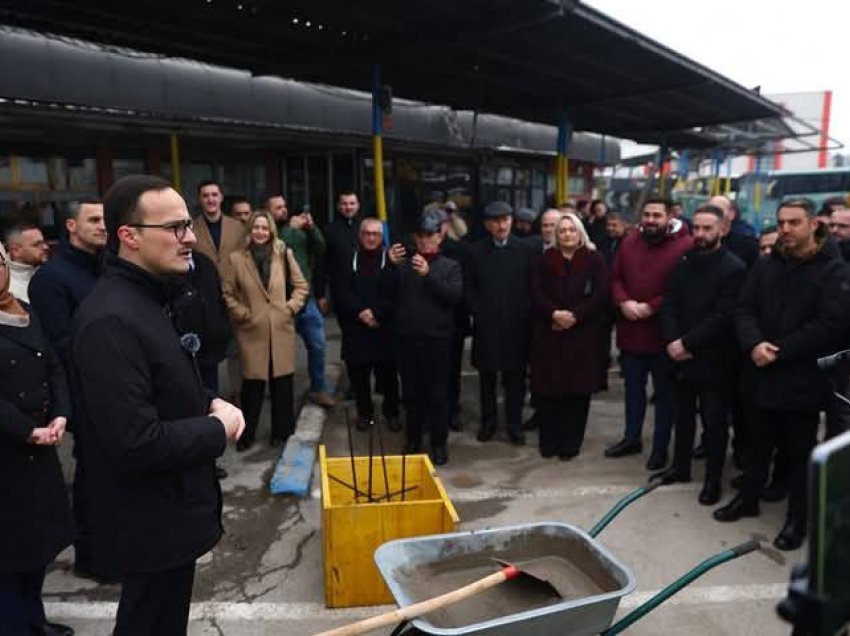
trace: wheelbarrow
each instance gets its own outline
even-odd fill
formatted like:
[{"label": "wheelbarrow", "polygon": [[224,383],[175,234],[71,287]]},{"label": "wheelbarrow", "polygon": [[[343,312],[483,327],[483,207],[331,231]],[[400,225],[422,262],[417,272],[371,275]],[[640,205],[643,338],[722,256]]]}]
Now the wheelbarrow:
[{"label": "wheelbarrow", "polygon": [[635,590],[635,576],[595,538],[621,511],[659,485],[654,482],[628,493],[587,532],[569,524],[546,522],[395,540],[381,545],[375,552],[375,562],[400,609],[323,633],[328,636],[365,634],[382,627],[398,624],[392,635],[402,634],[410,622],[419,633],[446,636],[508,636],[512,635],[557,636],[585,636],[618,634],[715,566],[758,549],[758,541],[749,541],[708,558],[612,625],[621,598]]}]

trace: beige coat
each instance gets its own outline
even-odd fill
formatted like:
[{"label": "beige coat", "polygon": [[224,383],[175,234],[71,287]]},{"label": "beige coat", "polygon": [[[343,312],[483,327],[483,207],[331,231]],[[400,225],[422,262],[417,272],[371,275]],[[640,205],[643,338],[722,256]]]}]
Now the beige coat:
[{"label": "beige coat", "polygon": [[[277,241],[272,252],[272,263],[268,290],[263,286],[260,275],[250,253],[247,248],[232,253],[223,284],[223,293],[234,327],[240,355],[244,379],[268,380],[271,355],[272,378],[294,373],[295,351],[295,315],[304,305],[308,296],[309,286],[292,253],[281,241]],[[287,301],[285,297],[286,290],[287,268],[290,272],[291,298]]]},{"label": "beige coat", "polygon": [[218,251],[215,248],[205,216],[201,213],[194,220],[194,231],[196,238],[194,249],[211,259],[216,265],[220,278],[225,279],[226,270],[230,265],[230,255],[234,252],[244,248],[246,244],[246,238],[244,226],[237,220],[226,215],[222,215],[222,228],[220,245]]}]

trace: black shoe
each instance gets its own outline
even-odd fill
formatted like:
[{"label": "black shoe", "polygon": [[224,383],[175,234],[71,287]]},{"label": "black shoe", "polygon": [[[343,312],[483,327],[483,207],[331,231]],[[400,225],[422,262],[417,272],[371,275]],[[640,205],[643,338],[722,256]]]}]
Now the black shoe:
[{"label": "black shoe", "polygon": [[356,429],[359,431],[363,431],[367,430],[372,426],[373,422],[371,417],[359,416],[356,424]]},{"label": "black shoe", "polygon": [[687,483],[691,482],[691,476],[680,473],[675,467],[671,467],[666,470],[655,474],[650,477],[650,481],[657,481],[664,485],[668,485],[676,483]]},{"label": "black shoe", "polygon": [[513,433],[509,432],[508,435],[510,442],[515,446],[524,446],[526,443],[526,439],[524,433],[520,431],[519,433]]},{"label": "black shoe", "polygon": [[744,474],[742,473],[733,478],[730,483],[731,487],[739,491],[743,486],[744,480]]},{"label": "black shoe", "polygon": [[477,434],[477,440],[483,443],[488,441],[492,439],[494,435],[495,431],[493,428],[481,427]]},{"label": "black shoe", "polygon": [[440,445],[436,445],[432,447],[430,455],[432,461],[435,466],[441,466],[445,465],[448,461],[448,454],[446,445],[442,444]]},{"label": "black shoe", "polygon": [[536,413],[529,418],[525,421],[522,427],[524,431],[530,431],[534,430],[538,428],[538,424],[536,419],[537,415]]},{"label": "black shoe", "polygon": [[700,443],[693,451],[692,456],[695,459],[705,459],[707,452],[704,444]]},{"label": "black shoe", "polygon": [[392,415],[390,416],[386,416],[385,420],[388,430],[392,432],[398,432],[402,429],[401,421],[398,415]]},{"label": "black shoe", "polygon": [[806,527],[805,522],[799,523],[794,520],[787,520],[784,526],[772,544],[778,549],[784,551],[796,550],[802,545],[806,537]]},{"label": "black shoe", "polygon": [[236,448],[237,452],[241,453],[247,450],[253,445],[254,441],[253,439],[244,436],[237,441]]},{"label": "black shoe", "polygon": [[558,457],[560,461],[569,461],[574,458],[578,456],[579,452],[577,451],[572,451],[568,452],[559,454]]},{"label": "black shoe", "polygon": [[541,457],[546,458],[551,458],[556,456],[557,452],[553,450],[549,449],[545,449],[547,450],[540,450],[540,453]]},{"label": "black shoe", "polygon": [[762,496],[762,500],[766,502],[780,502],[787,498],[788,494],[788,489],[786,484],[782,483],[778,483],[774,480],[764,489]]},{"label": "black shoe", "polygon": [[700,504],[708,506],[717,504],[720,500],[722,491],[721,486],[719,481],[706,481],[698,497],[698,501]]},{"label": "black shoe", "polygon": [[227,470],[217,464],[215,466],[215,472],[216,478],[220,480],[225,479],[229,476]]},{"label": "black shoe", "polygon": [[729,504],[723,507],[716,509],[713,514],[714,519],[721,522],[733,522],[745,517],[755,517],[759,515],[759,508],[758,503],[746,503],[742,495],[738,493]]},{"label": "black shoe", "polygon": [[656,471],[663,469],[667,465],[668,459],[667,450],[653,449],[649,459],[646,464],[647,470]]},{"label": "black shoe", "polygon": [[269,443],[271,448],[275,448],[283,446],[287,442],[287,438],[275,436],[271,438]]},{"label": "black shoe", "polygon": [[604,453],[605,457],[612,458],[617,458],[634,454],[640,454],[642,451],[642,443],[640,440],[632,441],[625,438],[615,444],[608,447]]},{"label": "black shoe", "polygon": [[74,629],[69,626],[57,623],[46,622],[39,628],[35,628],[32,633],[39,636],[74,636],[75,632]]},{"label": "black shoe", "polygon": [[95,572],[87,568],[82,568],[76,565],[74,565],[73,572],[74,576],[93,581],[101,585],[110,585],[117,584],[121,581],[117,576]]},{"label": "black shoe", "polygon": [[403,452],[405,455],[416,454],[420,454],[422,451],[422,445],[421,441],[408,441],[405,445]]}]

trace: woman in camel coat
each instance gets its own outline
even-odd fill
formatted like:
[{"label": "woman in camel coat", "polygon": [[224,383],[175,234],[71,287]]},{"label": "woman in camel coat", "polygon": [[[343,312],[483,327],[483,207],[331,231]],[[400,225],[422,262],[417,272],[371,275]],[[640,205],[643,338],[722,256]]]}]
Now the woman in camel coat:
[{"label": "woman in camel coat", "polygon": [[305,304],[310,289],[292,253],[277,237],[274,220],[269,212],[261,210],[254,213],[246,224],[247,242],[245,249],[230,253],[230,269],[225,273],[224,296],[233,323],[241,359],[243,378],[241,393],[246,429],[237,445],[237,450],[244,451],[252,445],[262,406],[266,382],[271,386],[271,446],[281,445],[294,431],[294,408],[293,381],[295,350],[295,315]]}]

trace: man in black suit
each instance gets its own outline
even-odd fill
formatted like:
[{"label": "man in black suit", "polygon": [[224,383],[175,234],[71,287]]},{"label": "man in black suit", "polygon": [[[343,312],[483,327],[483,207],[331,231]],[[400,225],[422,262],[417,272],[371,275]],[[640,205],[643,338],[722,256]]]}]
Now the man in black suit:
[{"label": "man in black suit", "polygon": [[91,505],[95,566],[100,571],[118,573],[123,581],[114,635],[177,635],[186,633],[196,559],[212,548],[221,537],[221,493],[215,473],[215,459],[223,453],[228,439],[236,441],[245,427],[242,412],[219,398],[212,399],[202,385],[196,356],[203,346],[197,333],[178,334],[172,322],[173,311],[165,282],[168,277],[188,272],[195,239],[186,203],[167,181],[152,176],[128,176],[115,183],[103,200],[108,244],[104,274],[76,312],[71,351],[71,377],[78,408],[77,419],[87,461],[87,484]]}]

